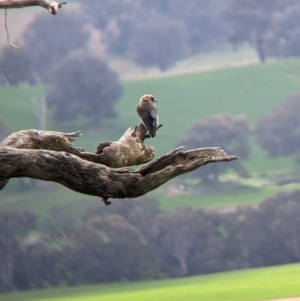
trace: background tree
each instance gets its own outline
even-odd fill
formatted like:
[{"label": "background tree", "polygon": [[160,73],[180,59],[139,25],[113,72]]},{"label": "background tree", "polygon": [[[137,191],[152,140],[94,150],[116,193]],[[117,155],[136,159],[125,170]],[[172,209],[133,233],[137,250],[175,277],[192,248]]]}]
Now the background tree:
[{"label": "background tree", "polygon": [[131,225],[121,216],[112,214],[106,217],[94,217],[82,223],[75,235],[76,238],[72,247],[72,268],[75,272],[75,276],[79,282],[92,283],[118,281],[126,279],[129,280],[135,280],[140,279],[141,273],[144,274],[143,267],[145,260],[145,254],[147,254],[147,242],[139,230],[135,227]]},{"label": "background tree", "polygon": [[86,0],[82,2],[83,9],[87,12],[87,14],[91,16],[92,22],[95,26],[101,30],[105,30],[111,24],[115,22],[118,17],[128,15],[134,16],[139,9],[142,4],[140,1],[134,0],[124,1],[114,0],[110,1],[100,0]]},{"label": "background tree", "polygon": [[86,49],[89,38],[89,34],[85,26],[86,21],[82,16],[84,15],[73,12],[65,12],[61,11],[53,20],[51,15],[41,15],[35,18],[28,28],[24,33],[22,50],[29,55],[33,70],[35,71],[35,80],[45,83],[49,83],[53,69],[60,65],[60,63],[69,53],[78,49]]},{"label": "background tree", "polygon": [[45,241],[49,243],[53,246],[55,245],[59,248],[62,248],[68,244],[70,244],[72,240],[72,236],[75,228],[76,228],[78,222],[76,217],[74,215],[74,211],[79,211],[80,210],[75,204],[70,202],[63,205],[59,205],[51,207],[48,211],[47,218],[39,224],[39,229],[42,231]]},{"label": "background tree", "polygon": [[[188,5],[184,11],[184,23],[186,27],[187,41],[190,53],[198,53],[203,51],[207,51],[216,47],[221,44],[225,41],[225,37],[228,31],[227,24],[221,20],[220,13],[224,5],[227,1],[194,1]],[[181,16],[180,12],[177,13]]]},{"label": "background tree", "polygon": [[168,68],[176,61],[187,55],[204,50],[209,49],[224,42],[224,34],[227,28],[219,17],[221,10],[228,0],[218,1],[198,1],[194,0],[187,2],[182,0],[144,1],[130,0],[132,1],[118,1],[116,5],[114,0],[109,2],[92,0],[83,2],[83,7],[91,17],[94,26],[101,31],[105,43],[109,52],[126,55],[133,58],[135,62],[144,66],[158,66],[162,71]]},{"label": "background tree", "polygon": [[37,217],[36,214],[29,210],[8,210],[0,213],[0,226],[1,230],[0,235],[0,273],[1,285],[3,286],[3,290],[7,291],[11,291],[13,287],[12,282],[18,256],[20,254],[23,244],[24,239],[35,226]]},{"label": "background tree", "polygon": [[100,1],[88,0],[83,2],[82,3],[82,7],[90,17],[93,26],[101,32],[103,41],[107,45],[108,52],[116,54],[128,54],[130,41],[135,34],[136,28],[146,20],[145,11],[143,14],[143,2],[134,0],[124,1],[115,0],[109,1],[98,0]]},{"label": "background tree", "polygon": [[126,219],[127,222],[139,229],[147,240],[149,242],[154,239],[153,226],[153,221],[162,211],[157,200],[148,196],[144,196],[133,200],[126,199],[121,202],[116,202],[113,206],[109,206],[106,211],[103,211],[103,207],[101,203],[95,203],[90,206],[87,210],[83,218],[83,222],[84,221],[96,216],[105,216],[111,214],[119,215]]},{"label": "background tree", "polygon": [[131,43],[131,49],[133,53],[134,61],[143,66],[157,66],[162,70],[166,70],[175,62],[184,56],[185,48],[185,38],[182,24],[165,16],[154,16],[158,19],[153,23],[153,18],[148,19],[141,24],[136,30],[135,34],[132,38]]},{"label": "background tree", "polygon": [[265,220],[268,230],[270,236],[269,241],[272,240],[272,251],[266,257],[265,264],[278,264],[278,262],[300,262],[300,238],[299,234],[300,216],[300,191],[298,190],[291,193],[280,193],[275,196],[264,201],[260,207],[260,211],[261,219]]},{"label": "background tree", "polygon": [[102,204],[98,202],[91,205],[87,210],[83,218],[83,222],[97,216],[110,216],[111,214],[121,216],[131,225],[135,227],[140,231],[147,242],[147,249],[144,264],[143,263],[144,272],[141,277],[160,278],[162,273],[160,267],[164,259],[162,255],[161,248],[157,240],[157,234],[155,229],[156,219],[162,211],[157,200],[148,196],[144,196],[133,200],[124,200],[121,202],[114,203],[114,206],[109,206],[104,212]]},{"label": "background tree", "polygon": [[62,205],[57,205],[49,209],[47,213],[47,218],[41,220],[36,226],[35,232],[23,242],[23,247],[17,258],[16,268],[14,273],[13,282],[14,287],[21,290],[33,288],[40,288],[60,285],[62,282],[71,284],[73,280],[72,273],[69,268],[69,264],[71,259],[70,252],[70,248],[75,230],[78,225],[78,216],[73,215],[79,211],[77,203],[70,202]]},{"label": "background tree", "polygon": [[43,288],[51,286],[57,286],[63,283],[67,283],[70,276],[66,266],[67,255],[65,251],[54,246],[46,241],[39,229],[39,234],[30,238],[24,245],[17,259],[16,267],[13,279],[13,283],[16,288],[21,290],[33,288]]},{"label": "background tree", "polygon": [[[214,146],[221,145],[227,151],[237,153],[239,157],[244,160],[248,158],[251,151],[249,143],[250,127],[246,116],[242,115],[232,116],[226,113],[221,113],[215,115],[209,116],[202,121],[195,121],[186,131],[183,138],[179,140],[178,145],[184,145],[189,148],[194,148],[203,147],[206,145]],[[244,177],[247,173],[240,161],[235,164],[219,164],[216,166],[204,166],[201,170],[197,170],[191,174],[195,177],[199,177],[204,182],[214,181],[214,182],[218,181],[220,174],[225,172],[227,169],[231,168]]]},{"label": "background tree", "polygon": [[134,15],[127,14],[123,14],[112,20],[105,29],[103,35],[103,41],[106,45],[108,53],[128,55],[130,52],[130,48],[132,37],[136,31],[137,26],[140,22],[138,17]]},{"label": "background tree", "polygon": [[[34,72],[32,67],[32,63],[30,58],[26,51],[20,51],[14,47],[8,46],[2,47],[1,56],[1,61],[5,66],[6,71],[9,76],[10,80],[15,84],[26,83],[31,84],[35,82],[34,76]],[[3,75],[0,79],[0,84],[5,85],[9,83],[3,73]]]},{"label": "background tree", "polygon": [[[65,225],[61,228],[62,234],[58,233],[63,222],[61,217],[51,219],[51,230],[45,229],[45,225],[36,225],[36,215],[25,211],[4,211],[0,216],[1,233],[0,238],[0,265],[1,289],[4,289],[4,280],[11,277],[10,286],[19,289],[37,288],[67,284],[99,283],[126,280],[139,280],[147,278],[174,277],[181,275],[194,275],[234,269],[300,262],[299,218],[300,202],[300,190],[289,194],[281,193],[255,206],[246,206],[227,209],[205,210],[182,208],[172,212],[162,212],[148,199],[134,201],[124,200],[105,210],[100,210],[96,202],[91,205],[83,219],[70,229]],[[62,215],[68,208],[61,205]],[[4,244],[9,247],[3,254]],[[33,228],[35,233],[28,235]],[[54,235],[49,235],[53,228]],[[148,231],[144,226],[148,224]]]},{"label": "background tree", "polygon": [[152,1],[146,0],[142,2],[147,10],[156,10],[162,14],[164,14],[176,21],[182,23],[185,37],[186,37],[186,54],[197,53],[202,51],[206,51],[224,42],[224,36],[226,36],[228,29],[224,21],[219,17],[222,11],[229,0],[213,0],[209,1],[201,0],[190,0],[188,3],[182,0],[178,0]]},{"label": "background tree", "polygon": [[249,42],[255,49],[261,62],[265,61],[267,55],[266,50],[266,43],[268,36],[272,30],[272,23],[274,14],[277,10],[277,6],[278,0],[231,0],[224,10],[223,15],[225,19],[231,23],[231,32],[229,36],[230,41],[235,44],[241,42]]},{"label": "background tree", "polygon": [[273,110],[270,115],[260,119],[256,124],[254,132],[262,148],[266,150],[271,157],[276,157],[294,155],[297,163],[300,163],[299,149],[300,147],[300,122],[299,118],[300,110],[300,93],[298,92],[289,96],[282,105]]},{"label": "background tree", "polygon": [[266,232],[267,227],[263,220],[260,220],[256,209],[251,206],[247,206],[241,207],[241,206],[230,212],[225,212],[219,215],[218,228],[222,234],[225,246],[222,258],[223,258],[224,262],[223,268],[226,269],[248,268],[252,266],[263,266],[263,261],[262,257],[263,255],[262,248],[260,248],[260,244],[262,244],[269,239]]},{"label": "background tree", "polygon": [[110,70],[106,64],[98,58],[90,54],[79,52],[69,55],[56,69],[53,74],[51,83],[46,95],[46,100],[48,104],[54,108],[54,118],[59,121],[75,119],[79,116],[86,116],[92,119],[93,123],[98,124],[108,118],[116,117],[114,109],[114,103],[121,97],[123,90],[117,74]]},{"label": "background tree", "polygon": [[299,3],[289,3],[293,1],[287,1],[286,5],[281,4],[281,8],[275,15],[273,19],[273,28],[272,35],[270,35],[267,47],[268,54],[274,56],[279,57],[300,56],[300,45],[299,41],[300,33],[300,22],[298,17],[300,13],[300,7]]},{"label": "background tree", "polygon": [[225,237],[224,233],[220,230],[220,226],[218,223],[222,218],[222,213],[215,211],[209,211],[199,209],[194,211],[196,212],[197,218],[196,234],[194,240],[194,242],[188,256],[187,260],[189,275],[194,275],[201,274],[212,273],[217,271],[228,270],[228,261],[224,260],[224,253],[226,250]]},{"label": "background tree", "polygon": [[174,275],[187,275],[188,273],[187,258],[191,249],[195,239],[195,235],[197,230],[198,218],[196,214],[193,210],[187,209],[183,209],[173,214],[162,214],[157,218],[156,223],[157,242],[161,247],[166,255],[166,262],[171,261],[167,258],[171,256],[178,261],[177,265],[179,268],[175,269]]}]

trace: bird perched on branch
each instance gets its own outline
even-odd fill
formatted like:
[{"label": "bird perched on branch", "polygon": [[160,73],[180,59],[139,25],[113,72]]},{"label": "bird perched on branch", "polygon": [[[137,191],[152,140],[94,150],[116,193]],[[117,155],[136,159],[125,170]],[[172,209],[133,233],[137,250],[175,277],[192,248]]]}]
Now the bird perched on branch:
[{"label": "bird perched on branch", "polygon": [[156,131],[158,127],[158,114],[157,108],[153,102],[157,102],[153,95],[148,94],[144,94],[140,99],[139,105],[137,107],[137,112],[143,124],[148,131],[150,135],[153,139],[156,135]]}]

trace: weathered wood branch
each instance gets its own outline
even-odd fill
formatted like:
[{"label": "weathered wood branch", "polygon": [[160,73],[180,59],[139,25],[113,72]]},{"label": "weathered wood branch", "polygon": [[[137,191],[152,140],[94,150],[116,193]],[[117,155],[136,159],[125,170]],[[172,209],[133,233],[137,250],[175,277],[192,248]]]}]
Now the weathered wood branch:
[{"label": "weathered wood branch", "polygon": [[137,165],[149,162],[154,158],[155,154],[155,149],[151,146],[144,144],[144,139],[145,141],[147,131],[146,130],[142,123],[134,128],[129,128],[118,141],[114,142],[109,142],[101,143],[97,148],[96,155],[99,160],[93,162],[101,163],[106,165],[110,167],[120,167]]},{"label": "weathered wood branch", "polygon": [[178,149],[136,170],[128,168],[122,168],[116,169],[84,160],[75,155],[69,153],[45,150],[17,149],[10,147],[0,147],[0,180],[6,180],[17,177],[26,177],[59,183],[75,191],[85,194],[101,197],[105,199],[110,198],[134,198],[145,194],[155,189],[171,179],[181,174],[189,172],[209,163],[213,162],[230,161],[238,158],[235,156],[228,156],[224,151],[219,148],[201,148],[182,152]]},{"label": "weathered wood branch", "polygon": [[26,7],[29,6],[40,6],[46,8],[51,14],[55,15],[57,12],[62,6],[62,5],[68,3],[66,2],[58,2],[51,0],[0,0],[0,9],[20,8]]},{"label": "weathered wood branch", "polygon": [[144,143],[146,136],[146,130],[142,124],[140,124],[134,128],[129,128],[118,141],[100,143],[95,153],[86,152],[81,148],[73,148],[72,143],[76,137],[81,136],[81,132],[65,133],[50,131],[32,130],[24,130],[13,133],[9,136],[0,142],[0,146],[8,146],[21,149],[40,149],[69,152],[76,155],[85,160],[106,165],[107,166],[116,168],[120,167],[137,165],[149,162],[155,157],[155,148]]},{"label": "weathered wood branch", "polygon": [[[30,142],[25,139],[21,139],[22,133],[27,131],[17,132],[5,139],[0,144],[0,181],[6,181],[11,178],[26,177],[59,183],[73,190],[84,194],[101,197],[108,205],[107,198],[134,198],[145,194],[155,189],[171,179],[181,174],[189,172],[209,163],[236,160],[237,156],[229,156],[221,149],[216,147],[212,148],[202,148],[181,152],[182,147],[178,148],[167,154],[135,170],[128,168],[111,168],[102,164],[91,162],[79,156],[80,151],[71,147],[71,143],[76,136],[80,135],[80,132],[68,134],[61,133],[57,133],[57,139],[53,142],[54,132],[48,132],[33,130],[28,130],[36,134],[43,133],[32,142],[33,149],[28,149]],[[41,146],[51,146],[51,150],[39,149]],[[44,145],[40,143],[44,139]],[[39,147],[37,147],[37,141],[39,141]],[[17,148],[21,146],[27,148]],[[19,135],[19,139],[15,138]]]}]

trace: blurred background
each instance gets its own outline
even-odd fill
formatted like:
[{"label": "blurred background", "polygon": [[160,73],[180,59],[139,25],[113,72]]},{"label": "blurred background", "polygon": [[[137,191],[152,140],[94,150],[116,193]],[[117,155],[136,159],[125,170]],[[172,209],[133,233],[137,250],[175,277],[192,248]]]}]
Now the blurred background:
[{"label": "blurred background", "polygon": [[[54,287],[173,278],[242,269],[296,263],[300,261],[300,58],[300,2],[293,0],[99,0],[69,1],[54,17],[42,8],[26,8],[8,11],[7,21],[10,41],[18,46],[20,50],[7,45],[5,26],[0,26],[0,58],[13,85],[9,83],[4,73],[0,71],[0,140],[15,131],[31,128],[67,132],[81,130],[84,134],[74,143],[93,153],[100,142],[117,140],[127,129],[139,123],[136,107],[141,96],[149,92],[157,98],[160,121],[164,125],[158,132],[158,138],[146,141],[155,147],[157,157],[182,145],[187,149],[220,146],[229,154],[240,156],[240,161],[210,164],[173,180],[145,196],[132,200],[115,200],[106,208],[98,198],[82,195],[55,184],[23,178],[10,180],[0,194],[0,291],[5,292]],[[0,17],[0,24],[4,24],[4,10]]]}]

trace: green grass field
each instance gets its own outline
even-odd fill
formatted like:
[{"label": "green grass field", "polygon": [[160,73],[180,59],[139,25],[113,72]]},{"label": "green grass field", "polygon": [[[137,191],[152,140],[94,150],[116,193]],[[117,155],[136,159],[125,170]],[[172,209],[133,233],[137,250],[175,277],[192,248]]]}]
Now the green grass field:
[{"label": "green grass field", "polygon": [[135,107],[140,96],[145,93],[153,93],[158,100],[160,120],[165,126],[158,132],[158,138],[153,141],[159,155],[172,149],[178,140],[193,121],[202,119],[209,115],[221,112],[228,112],[232,114],[246,114],[253,125],[261,117],[268,115],[272,109],[281,104],[289,94],[300,89],[300,79],[299,75],[300,60],[293,59],[269,64],[222,70],[156,79],[125,82],[125,95],[117,107],[120,113],[119,122],[127,126],[129,121],[138,123]]},{"label": "green grass field", "polygon": [[[75,146],[83,146],[89,151],[94,151],[99,142],[117,140],[129,126],[133,126],[139,122],[135,109],[140,96],[145,93],[153,93],[158,100],[160,120],[164,125],[158,132],[158,138],[147,141],[156,148],[156,157],[173,149],[179,139],[193,121],[202,119],[209,115],[221,112],[228,112],[232,114],[243,114],[247,115],[252,126],[261,117],[268,115],[272,109],[281,104],[290,93],[300,90],[300,59],[290,59],[259,65],[235,68],[183,75],[164,77],[155,79],[124,81],[125,94],[117,105],[118,118],[99,128],[91,130],[85,125],[73,124],[63,125],[53,122],[48,117],[47,130],[72,131],[82,130],[84,135],[75,141]],[[0,119],[13,131],[30,128],[37,128],[38,124],[34,113],[35,105],[34,101],[41,98],[45,87],[23,87],[0,87]],[[224,206],[248,202],[253,203],[258,202],[280,190],[290,191],[290,187],[272,188],[264,188],[258,191],[249,191],[244,193],[231,195],[222,195],[222,201],[219,193],[201,196],[166,197],[165,193],[168,183],[150,194],[160,199],[163,208],[172,210],[182,205],[197,207],[197,205],[207,207]],[[43,214],[48,207],[54,204],[67,201],[73,198],[77,200],[89,200],[89,197],[69,192],[64,188],[53,188],[53,194],[46,192],[42,194],[32,193],[22,195],[23,203],[13,194],[14,188],[1,191],[1,208],[15,207],[20,205],[28,206]],[[293,158],[270,159],[253,139],[251,159],[244,163],[250,173],[270,173],[294,168]],[[183,178],[179,177],[173,181],[180,183]],[[108,125],[112,123],[116,125],[114,130]]]},{"label": "green grass field", "polygon": [[220,273],[208,275],[156,281],[150,281],[131,283],[126,283],[108,284],[70,288],[62,288],[48,289],[29,292],[8,294],[0,295],[0,301],[69,301],[73,300],[96,301],[96,300],[107,301],[119,300],[124,301],[130,300],[149,301],[147,300],[174,301],[176,300],[185,301],[201,300],[206,301],[251,301],[266,300],[300,296],[300,264],[295,264],[281,266]]},{"label": "green grass field", "polygon": [[284,188],[275,186],[257,190],[247,190],[235,193],[225,193],[221,192],[217,193],[202,195],[181,195],[169,197],[167,196],[158,197],[160,201],[161,209],[168,211],[176,210],[178,208],[186,206],[194,208],[203,208],[207,209],[212,208],[219,208],[238,205],[257,204],[261,202],[267,198],[272,196],[278,193],[283,191],[287,192],[291,192],[297,189],[297,185],[291,185]]}]

